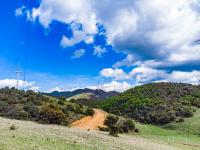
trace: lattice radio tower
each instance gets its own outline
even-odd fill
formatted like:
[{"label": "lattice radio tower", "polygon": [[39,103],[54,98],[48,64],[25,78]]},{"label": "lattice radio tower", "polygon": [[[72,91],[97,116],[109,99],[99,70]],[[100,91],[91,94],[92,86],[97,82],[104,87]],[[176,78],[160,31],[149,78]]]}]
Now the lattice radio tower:
[{"label": "lattice radio tower", "polygon": [[21,73],[22,73],[20,67],[20,66],[19,64],[17,71],[16,70],[17,78],[17,82],[16,87],[18,90],[19,85],[19,81]]}]

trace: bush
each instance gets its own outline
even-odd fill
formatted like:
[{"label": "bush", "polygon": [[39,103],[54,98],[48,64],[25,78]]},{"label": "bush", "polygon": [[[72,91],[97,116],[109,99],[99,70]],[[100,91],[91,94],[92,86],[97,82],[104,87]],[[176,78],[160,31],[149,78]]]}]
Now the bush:
[{"label": "bush", "polygon": [[126,133],[135,131],[135,124],[131,119],[127,119],[113,115],[108,115],[104,123],[104,124],[108,126],[108,129],[101,128],[101,130],[108,130],[109,128],[109,131],[110,135],[115,136],[119,133]]},{"label": "bush", "polygon": [[109,128],[107,127],[101,127],[99,126],[98,128],[100,131],[109,132]]},{"label": "bush", "polygon": [[192,117],[193,115],[193,110],[192,109],[188,107],[184,107],[184,108],[181,113],[181,116],[186,117]]},{"label": "bush", "polygon": [[134,132],[139,133],[139,129],[137,127],[136,129],[135,127]]},{"label": "bush", "polygon": [[13,124],[8,128],[11,130],[16,130],[18,128]]},{"label": "bush", "polygon": [[22,109],[18,107],[11,107],[9,106],[7,111],[6,116],[12,119],[25,120],[29,119],[28,118],[28,116],[27,112],[26,112]]},{"label": "bush", "polygon": [[88,115],[92,116],[95,112],[94,113],[94,109],[90,108],[87,108],[86,112],[83,114]]},{"label": "bush", "polygon": [[117,123],[119,119],[120,118],[114,115],[108,115],[104,123],[104,124],[108,126],[109,130],[109,134],[112,136],[117,137],[119,136],[117,135],[119,132],[119,128],[117,127]]},{"label": "bush", "polygon": [[119,133],[118,127],[114,126],[110,127],[110,130],[109,135],[116,137],[118,137],[118,133]]},{"label": "bush", "polygon": [[64,97],[60,97],[58,101],[59,106],[60,105],[64,105],[66,100],[66,98]]},{"label": "bush", "polygon": [[123,125],[122,126],[123,132],[127,133],[131,131],[134,131],[135,127],[135,126],[134,122],[130,119],[127,119],[123,121]]},{"label": "bush", "polygon": [[182,118],[178,118],[180,119],[176,120],[176,122],[184,122],[184,119]]},{"label": "bush", "polygon": [[23,108],[24,110],[28,112],[29,118],[34,118],[32,119],[36,118],[34,119],[38,118],[38,117],[40,113],[39,108],[38,110],[38,106],[37,108],[32,102],[29,102],[25,103],[25,104]]},{"label": "bush", "polygon": [[9,104],[5,101],[0,101],[0,116],[5,116],[7,112],[7,110],[9,106]]},{"label": "bush", "polygon": [[118,120],[119,120],[119,117],[118,117],[114,115],[110,115],[112,114],[108,115],[104,123],[106,125],[109,127],[115,126],[116,125]]},{"label": "bush", "polygon": [[70,99],[71,104],[72,103],[76,103],[76,100],[74,99]]},{"label": "bush", "polygon": [[65,114],[59,109],[58,108],[57,106],[51,104],[47,106],[42,106],[40,113],[38,117],[38,121],[43,122],[41,123],[56,124],[63,124],[63,125],[67,124],[67,122]]}]

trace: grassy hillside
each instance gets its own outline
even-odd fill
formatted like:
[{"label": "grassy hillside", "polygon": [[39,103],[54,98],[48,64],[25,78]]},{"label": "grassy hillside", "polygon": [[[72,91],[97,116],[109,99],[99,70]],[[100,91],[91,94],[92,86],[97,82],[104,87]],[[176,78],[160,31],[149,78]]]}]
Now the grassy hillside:
[{"label": "grassy hillside", "polygon": [[101,104],[105,99],[103,100],[98,98],[92,93],[82,93],[84,94],[80,94],[67,98],[68,101],[79,104],[94,108],[99,108],[99,107]]},{"label": "grassy hillside", "polygon": [[139,86],[129,90],[117,96],[110,98],[103,103],[102,108],[105,110],[118,115],[122,115],[128,117],[130,117],[140,122],[146,123],[159,124],[166,124],[174,121],[181,122],[183,121],[185,117],[192,117],[195,111],[195,107],[200,107],[200,86],[196,86],[187,84],[175,83],[153,83],[145,85]]},{"label": "grassy hillside", "polygon": [[[197,150],[200,148],[192,146],[185,145],[174,142],[169,142],[162,140],[151,138],[145,137],[144,133],[140,133],[143,135],[121,135],[117,138],[109,136],[107,132],[93,131],[89,131],[77,129],[54,125],[44,125],[38,124],[28,121],[20,121],[0,118],[0,149],[5,150],[15,150],[17,149],[24,150],[28,149],[33,150],[37,149],[46,150],[56,150],[54,149],[63,150],[107,150],[151,150]],[[9,127],[13,124],[18,128],[14,130],[10,130]],[[142,128],[146,128],[143,125]],[[147,131],[144,132],[147,133]]]},{"label": "grassy hillside", "polygon": [[91,93],[80,93],[82,94],[78,94],[68,98],[66,99],[68,100],[75,99],[73,100],[84,99],[92,99],[90,98],[94,95]]},{"label": "grassy hillside", "polygon": [[3,88],[5,89],[0,89],[0,116],[1,116],[13,119],[26,120],[36,121],[41,123],[66,125],[78,119],[79,119],[85,115],[92,115],[93,113],[93,109],[89,108],[89,107],[78,104],[67,102],[64,100],[59,100],[54,98],[43,96],[42,95],[38,93],[34,93],[33,91],[21,91],[13,88],[9,89],[10,88]]},{"label": "grassy hillside", "polygon": [[200,109],[196,109],[198,110],[195,112],[193,117],[191,118],[187,118],[183,121],[185,122],[178,123],[176,122],[170,123],[164,126],[164,128],[173,130],[177,130],[186,134],[192,134],[196,135],[200,137]]},{"label": "grassy hillside", "polygon": [[154,139],[158,139],[169,142],[173,142],[185,144],[187,143],[190,144],[199,144],[200,147],[200,145],[199,140],[200,142],[200,108],[199,110],[198,108],[193,117],[189,118],[186,118],[184,122],[178,123],[179,122],[174,123],[170,123],[166,125],[160,126],[151,125],[138,123],[137,122],[136,127],[140,130],[139,135],[141,135],[143,137]]}]

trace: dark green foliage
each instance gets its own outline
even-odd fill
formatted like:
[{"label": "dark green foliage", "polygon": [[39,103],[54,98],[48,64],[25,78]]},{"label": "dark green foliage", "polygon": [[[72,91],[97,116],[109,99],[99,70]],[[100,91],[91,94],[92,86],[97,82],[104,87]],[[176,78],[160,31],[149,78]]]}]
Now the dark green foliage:
[{"label": "dark green foliage", "polygon": [[109,132],[109,128],[107,127],[99,127],[101,126],[98,127],[100,131]]},{"label": "dark green foliage", "polygon": [[115,126],[117,123],[119,119],[119,117],[114,115],[108,115],[106,119],[104,124],[108,126],[109,127]]},{"label": "dark green foliage", "polygon": [[66,100],[66,98],[64,97],[60,97],[58,103],[58,104],[63,105],[64,105],[64,104]]},{"label": "dark green foliage", "polygon": [[108,128],[100,128],[100,130],[105,131],[109,131],[109,134],[113,136],[117,136],[118,133],[126,133],[135,131],[135,124],[131,119],[127,119],[120,117],[119,117],[115,115],[108,115],[104,123]]},{"label": "dark green foliage", "polygon": [[137,127],[136,129],[135,127],[134,132],[139,133],[139,129]]},{"label": "dark green foliage", "polygon": [[134,122],[130,119],[126,119],[126,121],[125,119],[122,126],[122,130],[126,133],[128,133],[130,131],[134,131],[135,127],[135,126]]},{"label": "dark green foliage", "polygon": [[18,128],[13,124],[8,128],[11,130],[16,130]]},{"label": "dark green foliage", "polygon": [[14,88],[8,89],[10,88],[2,88],[4,89],[0,89],[0,116],[9,118],[14,119],[27,120],[36,121],[42,123],[56,124],[67,125],[67,123],[70,123],[78,119],[79,119],[85,115],[93,115],[94,111],[90,108],[86,106],[84,106],[80,104],[72,103],[65,101],[65,98],[60,98],[60,100],[53,98],[41,95],[41,94],[33,92],[34,91],[21,91]]},{"label": "dark green foliage", "polygon": [[7,112],[6,117],[13,119],[23,120],[27,120],[28,119],[28,115],[26,111],[25,112],[22,108],[18,107],[8,107],[8,111]]},{"label": "dark green foliage", "polygon": [[71,100],[70,101],[70,102],[73,100],[73,101],[75,103],[81,104],[89,107],[95,108],[99,108],[99,107],[104,100],[95,99],[95,98],[88,99],[84,99],[80,98],[82,99],[80,99],[75,100],[74,98],[74,101],[73,99]]},{"label": "dark green foliage", "polygon": [[102,108],[111,113],[118,115],[122,115],[126,117],[132,118],[139,122],[157,124],[166,124],[174,121],[181,117],[191,117],[193,114],[193,107],[200,107],[200,86],[178,83],[152,83],[150,84],[142,85],[129,90],[117,96],[110,98],[104,102],[103,101]]},{"label": "dark green foliage", "polygon": [[94,113],[94,109],[90,108],[89,108],[85,111],[85,115],[91,115],[91,117]]},{"label": "dark green foliage", "polygon": [[41,123],[54,124],[65,124],[69,123],[67,121],[66,115],[58,108],[59,107],[52,104],[47,105],[49,106],[42,106],[41,109],[40,113],[38,117],[38,121],[43,122]]},{"label": "dark green foliage", "polygon": [[37,119],[40,113],[40,112],[39,108],[35,106],[32,102],[26,102],[24,105],[23,109],[28,112],[29,118],[33,118],[34,120]]}]

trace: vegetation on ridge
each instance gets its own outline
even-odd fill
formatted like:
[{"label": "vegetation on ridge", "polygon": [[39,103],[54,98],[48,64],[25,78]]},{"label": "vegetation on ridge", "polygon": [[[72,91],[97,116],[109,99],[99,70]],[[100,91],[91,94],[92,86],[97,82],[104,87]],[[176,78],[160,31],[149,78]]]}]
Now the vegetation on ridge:
[{"label": "vegetation on ridge", "polygon": [[191,84],[173,83],[152,83],[150,84],[142,85],[129,90],[117,96],[109,98],[102,104],[102,108],[107,111],[114,114],[132,118],[138,121],[143,123],[160,124],[166,124],[175,121],[182,122],[184,117],[192,117],[196,107],[200,107],[200,86],[190,85]]},{"label": "vegetation on ridge", "polygon": [[93,109],[79,104],[68,102],[61,98],[60,100],[53,98],[45,96],[43,96],[39,93],[36,93],[32,91],[21,91],[14,88],[8,89],[10,88],[2,88],[4,89],[0,89],[0,116],[1,116],[13,119],[26,120],[34,121],[42,123],[66,125],[86,115],[91,115],[94,113]]}]

